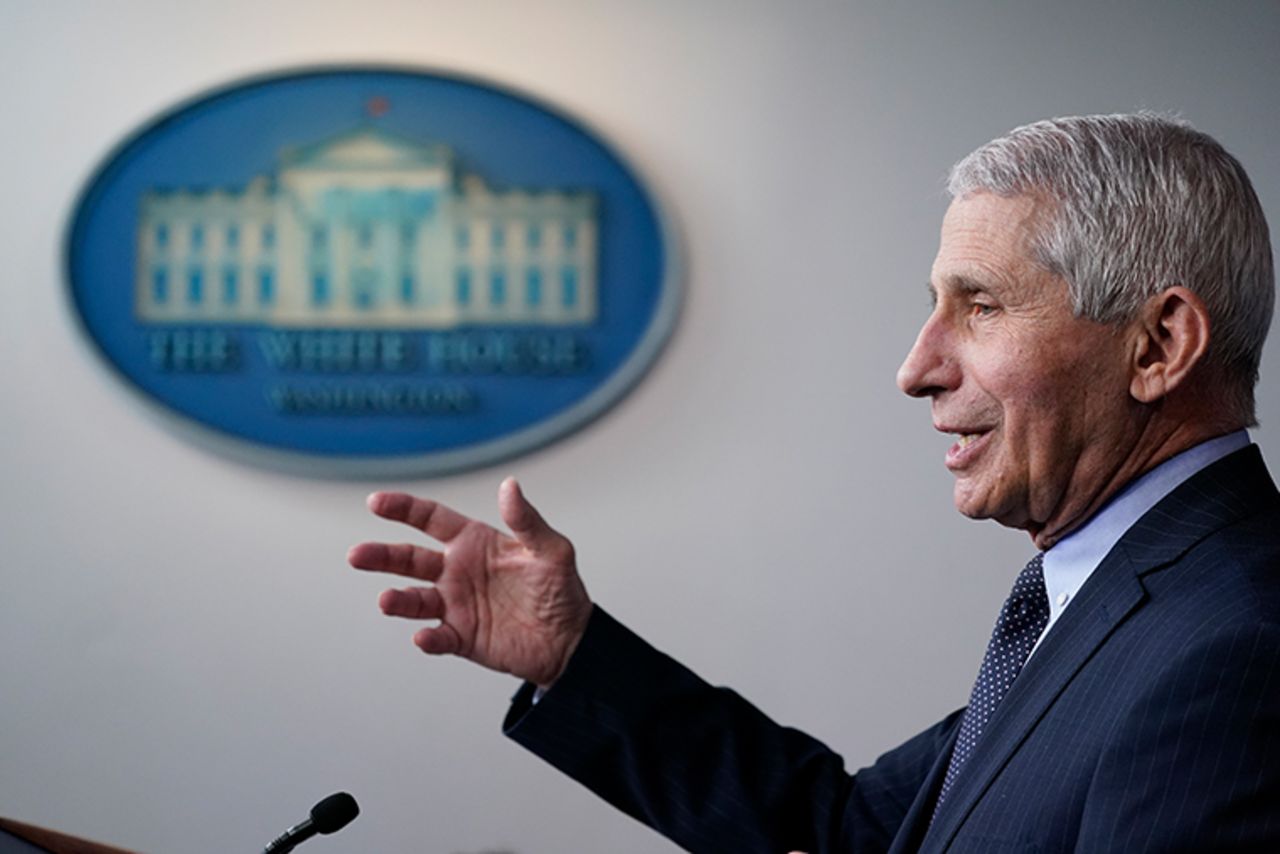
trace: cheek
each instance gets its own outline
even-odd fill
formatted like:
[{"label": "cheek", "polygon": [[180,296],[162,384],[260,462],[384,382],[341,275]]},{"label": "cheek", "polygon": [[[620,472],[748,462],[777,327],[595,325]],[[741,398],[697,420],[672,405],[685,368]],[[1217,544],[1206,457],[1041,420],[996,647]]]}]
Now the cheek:
[{"label": "cheek", "polygon": [[986,395],[1000,407],[1005,425],[1021,431],[1030,430],[1068,403],[1073,394],[1060,377],[1054,374],[1037,373],[1018,365],[1004,365],[1001,370],[989,373],[984,388]]},{"label": "cheek", "polygon": [[1035,371],[1011,368],[991,377],[990,394],[1000,405],[1006,454],[1018,460],[1030,478],[1051,476],[1064,460],[1073,456],[1087,440],[1090,419],[1094,409],[1087,400],[1086,387],[1074,371]]},{"label": "cheek", "polygon": [[1105,375],[1063,371],[1026,385],[1023,390],[1026,396],[1018,409],[1022,449],[1027,458],[1028,476],[1051,491],[1060,480],[1071,478],[1082,461],[1117,441],[1112,428],[1118,421],[1116,397],[1108,387],[1108,379]]}]

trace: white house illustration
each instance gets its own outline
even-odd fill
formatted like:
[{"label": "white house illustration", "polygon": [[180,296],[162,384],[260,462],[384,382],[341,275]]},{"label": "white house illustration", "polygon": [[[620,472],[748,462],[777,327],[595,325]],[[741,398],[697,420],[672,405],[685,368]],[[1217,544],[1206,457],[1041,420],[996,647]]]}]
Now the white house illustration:
[{"label": "white house illustration", "polygon": [[278,171],[233,190],[152,189],[141,198],[134,305],[139,319],[151,323],[256,324],[283,327],[353,327],[448,328],[464,325],[525,324],[563,326],[593,323],[597,310],[597,199],[591,192],[518,189],[494,191],[477,175],[456,176],[453,152],[444,145],[421,145],[373,128],[365,128],[310,146],[282,151]]}]

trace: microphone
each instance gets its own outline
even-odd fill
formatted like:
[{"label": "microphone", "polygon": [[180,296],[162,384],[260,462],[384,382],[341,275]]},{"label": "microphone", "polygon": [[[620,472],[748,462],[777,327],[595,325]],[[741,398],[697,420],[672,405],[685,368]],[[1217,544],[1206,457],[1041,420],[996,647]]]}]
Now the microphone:
[{"label": "microphone", "polygon": [[287,830],[273,841],[264,849],[263,854],[284,854],[293,850],[295,846],[317,834],[331,834],[343,828],[359,814],[359,808],[354,798],[346,792],[339,792],[324,798],[311,809],[309,818]]}]

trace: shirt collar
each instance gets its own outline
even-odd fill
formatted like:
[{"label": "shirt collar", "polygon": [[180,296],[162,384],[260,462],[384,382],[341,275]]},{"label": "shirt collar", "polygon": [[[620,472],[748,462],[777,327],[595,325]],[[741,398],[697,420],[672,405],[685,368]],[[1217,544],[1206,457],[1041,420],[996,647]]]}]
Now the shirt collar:
[{"label": "shirt collar", "polygon": [[1057,619],[1090,575],[1125,532],[1142,516],[1181,483],[1212,463],[1250,444],[1248,433],[1243,429],[1197,445],[1171,458],[1129,484],[1080,528],[1065,537],[1045,552],[1043,566],[1050,611],[1050,626]]}]

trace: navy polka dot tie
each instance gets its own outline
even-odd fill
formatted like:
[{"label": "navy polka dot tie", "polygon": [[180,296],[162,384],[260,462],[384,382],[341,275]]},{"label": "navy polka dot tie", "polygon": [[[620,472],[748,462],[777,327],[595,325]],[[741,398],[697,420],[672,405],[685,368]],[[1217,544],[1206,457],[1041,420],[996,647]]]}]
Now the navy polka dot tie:
[{"label": "navy polka dot tie", "polygon": [[935,808],[934,815],[948,795],[957,777],[982,735],[994,711],[1006,694],[1048,623],[1049,607],[1043,576],[1043,553],[1036,555],[1020,573],[995,625],[980,671],[963,718],[960,731]]}]

